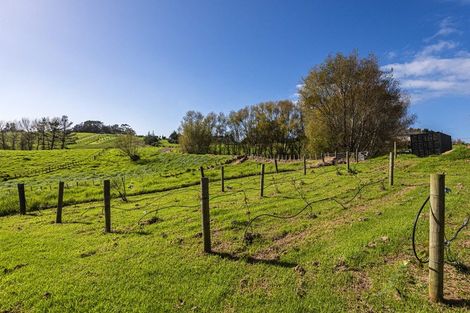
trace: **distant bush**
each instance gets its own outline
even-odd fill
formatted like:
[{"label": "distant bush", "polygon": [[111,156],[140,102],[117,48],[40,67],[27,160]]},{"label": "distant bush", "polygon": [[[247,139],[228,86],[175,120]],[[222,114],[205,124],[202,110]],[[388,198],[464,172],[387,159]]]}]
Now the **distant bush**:
[{"label": "distant bush", "polygon": [[130,133],[127,134],[123,135],[122,135],[117,138],[116,143],[116,147],[119,149],[133,161],[137,161],[140,160],[140,156],[139,151],[141,147],[141,141],[134,135]]},{"label": "distant bush", "polygon": [[161,138],[153,133],[150,133],[150,132],[145,136],[144,137],[144,142],[146,145],[155,146],[159,146],[160,144]]}]

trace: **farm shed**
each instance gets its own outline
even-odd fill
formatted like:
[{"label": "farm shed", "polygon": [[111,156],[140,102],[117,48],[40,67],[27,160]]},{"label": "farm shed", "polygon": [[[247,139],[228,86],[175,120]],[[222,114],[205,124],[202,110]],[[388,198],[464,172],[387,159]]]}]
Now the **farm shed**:
[{"label": "farm shed", "polygon": [[440,132],[429,131],[417,134],[410,135],[411,143],[411,147],[412,153],[420,157],[443,153],[452,149],[452,143],[451,136]]}]

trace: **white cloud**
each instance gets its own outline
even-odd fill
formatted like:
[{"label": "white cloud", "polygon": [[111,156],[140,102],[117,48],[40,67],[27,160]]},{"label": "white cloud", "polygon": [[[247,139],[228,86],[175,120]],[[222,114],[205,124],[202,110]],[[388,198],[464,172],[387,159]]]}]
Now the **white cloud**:
[{"label": "white cloud", "polygon": [[[413,55],[410,61],[399,63],[393,63],[382,66],[383,70],[392,70],[394,75],[401,83],[402,87],[408,90],[414,103],[428,99],[448,95],[470,95],[470,53],[464,49],[457,50],[459,43],[447,40],[440,40],[434,43],[430,43]],[[442,21],[438,32],[432,38],[448,35],[459,31],[453,27],[451,19],[447,18]]]},{"label": "white cloud", "polygon": [[413,99],[422,100],[426,98],[440,96],[448,94],[470,95],[470,57],[441,58],[434,56],[428,56],[426,57],[420,56],[409,62],[389,64],[382,67],[387,70],[392,69],[394,76],[400,80],[402,86],[410,91]]},{"label": "white cloud", "polygon": [[428,42],[436,38],[448,36],[455,33],[460,33],[460,31],[455,27],[455,23],[453,22],[452,18],[448,17],[444,19],[439,23],[439,28],[437,32],[432,36],[423,41]]},{"label": "white cloud", "polygon": [[393,51],[390,51],[386,53],[386,57],[389,59],[395,59],[393,58],[397,57],[397,53]]},{"label": "white cloud", "polygon": [[447,50],[451,50],[457,47],[459,45],[458,44],[452,41],[440,41],[437,43],[426,46],[419,52],[417,56],[426,56],[433,55],[433,54]]}]

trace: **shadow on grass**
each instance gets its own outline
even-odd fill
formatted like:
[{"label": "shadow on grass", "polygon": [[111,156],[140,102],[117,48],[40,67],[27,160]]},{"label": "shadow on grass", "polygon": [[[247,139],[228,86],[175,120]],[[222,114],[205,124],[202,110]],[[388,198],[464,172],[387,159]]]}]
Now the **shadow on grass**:
[{"label": "shadow on grass", "polygon": [[451,307],[462,308],[470,309],[470,299],[445,299],[444,302],[447,305]]},{"label": "shadow on grass", "polygon": [[92,222],[80,221],[68,221],[60,223],[63,224],[76,224],[89,225],[93,224]]},{"label": "shadow on grass", "polygon": [[209,253],[212,255],[218,256],[223,259],[226,259],[234,261],[243,261],[249,264],[264,264],[282,267],[289,268],[293,268],[297,266],[297,264],[292,262],[278,261],[280,260],[272,259],[261,259],[255,258],[248,256],[239,256],[229,253],[213,251]]},{"label": "shadow on grass", "polygon": [[113,234],[125,235],[134,234],[143,236],[152,234],[151,232],[146,230],[140,229],[115,229],[110,232]]},{"label": "shadow on grass", "polygon": [[470,267],[467,265],[463,263],[460,262],[454,265],[453,265],[456,269],[458,271],[463,274],[468,275],[470,275]]}]

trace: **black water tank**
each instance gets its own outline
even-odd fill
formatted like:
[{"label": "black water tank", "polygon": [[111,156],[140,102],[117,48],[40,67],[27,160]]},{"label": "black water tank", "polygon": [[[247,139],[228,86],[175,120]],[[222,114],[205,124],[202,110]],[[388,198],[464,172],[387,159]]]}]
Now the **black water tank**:
[{"label": "black water tank", "polygon": [[424,133],[410,135],[411,143],[411,147],[412,153],[420,157],[423,157],[431,155],[440,154],[444,152],[448,151],[452,149],[452,143],[451,136],[440,132],[435,132],[432,131],[428,132],[422,132]]}]

